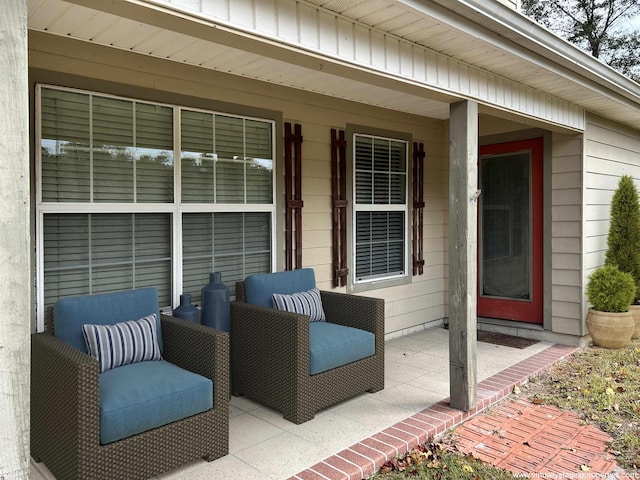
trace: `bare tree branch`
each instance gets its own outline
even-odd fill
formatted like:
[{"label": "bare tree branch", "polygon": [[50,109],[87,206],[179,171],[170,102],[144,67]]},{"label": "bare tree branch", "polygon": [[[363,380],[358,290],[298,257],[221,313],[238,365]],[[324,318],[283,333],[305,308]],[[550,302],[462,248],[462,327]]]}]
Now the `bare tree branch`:
[{"label": "bare tree branch", "polygon": [[609,65],[636,80],[640,79],[640,31],[629,32],[624,28],[623,21],[640,14],[640,2],[636,0],[522,0],[522,11],[532,19]]}]

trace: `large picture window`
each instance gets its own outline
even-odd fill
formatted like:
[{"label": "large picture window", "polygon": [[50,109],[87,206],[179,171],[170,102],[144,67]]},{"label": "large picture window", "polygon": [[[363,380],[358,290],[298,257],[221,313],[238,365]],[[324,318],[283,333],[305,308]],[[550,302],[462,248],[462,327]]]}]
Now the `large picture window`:
[{"label": "large picture window", "polygon": [[170,308],[181,293],[189,293],[199,302],[200,288],[208,282],[208,272],[222,271],[224,282],[233,290],[236,281],[251,273],[270,272],[273,264],[274,200],[274,121],[129,99],[71,89],[38,85],[36,146],[37,190],[38,326],[41,330],[44,309],[63,296],[101,293],[151,286],[158,288],[161,305]]},{"label": "large picture window", "polygon": [[407,276],[407,271],[407,153],[408,148],[406,141],[361,134],[355,134],[353,145],[355,196],[354,207],[355,283],[363,283]]}]

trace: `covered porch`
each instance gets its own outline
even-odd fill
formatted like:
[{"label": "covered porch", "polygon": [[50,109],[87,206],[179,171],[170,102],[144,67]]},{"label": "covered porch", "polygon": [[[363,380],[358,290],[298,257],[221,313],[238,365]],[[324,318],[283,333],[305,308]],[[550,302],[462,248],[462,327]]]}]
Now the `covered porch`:
[{"label": "covered porch", "polygon": [[[388,340],[385,349],[385,389],[375,394],[364,394],[319,412],[314,419],[299,425],[284,420],[281,414],[242,397],[231,397],[229,455],[210,463],[201,460],[157,477],[166,480],[191,479],[239,479],[248,480],[326,478],[340,478],[358,480],[375,471],[385,461],[400,455],[420,442],[430,441],[437,435],[482,411],[511,393],[514,387],[557,360],[571,353],[575,348],[542,341],[520,348],[478,341],[478,404],[467,413],[449,408],[448,331],[441,326],[433,326],[404,336]],[[55,480],[45,465],[31,461],[31,476],[32,480]]]},{"label": "covered porch", "polygon": [[[265,271],[289,269],[285,257],[294,254],[317,272],[319,288],[380,297],[385,299],[388,341],[386,390],[336,406],[299,428],[282,424],[273,413],[234,397],[229,457],[210,464],[191,465],[167,478],[189,477],[236,469],[259,478],[293,475],[450,396],[459,418],[533,373],[513,366],[527,357],[569,351],[555,343],[578,345],[586,341],[584,284],[587,273],[601,261],[610,195],[621,171],[640,169],[639,87],[538,27],[515,11],[515,2],[450,1],[237,1],[32,0],[12,2],[2,27],[12,33],[13,44],[4,54],[13,75],[0,92],[15,114],[3,120],[13,142],[4,157],[7,168],[3,182],[6,234],[7,315],[13,319],[0,333],[20,358],[9,356],[9,393],[0,397],[12,416],[10,439],[0,444],[11,446],[11,461],[28,451],[28,333],[43,330],[43,309],[58,294],[48,284],[55,269],[44,259],[56,221],[76,215],[84,221],[118,215],[128,219],[161,218],[165,229],[147,236],[163,239],[160,274],[144,280],[161,284],[165,312],[176,306],[180,294],[203,284],[189,275],[188,256],[182,247],[188,243],[188,221],[223,214],[260,213],[268,226]],[[53,97],[97,98],[105,104],[145,105],[154,115],[165,111],[172,140],[165,149],[180,163],[182,114],[255,120],[270,129],[271,199],[257,207],[246,201],[221,205],[206,201],[185,207],[180,167],[150,185],[165,187],[159,200],[107,198],[111,183],[87,179],[91,197],[70,200],[49,191],[43,199],[41,112],[43,87]],[[478,147],[542,138],[540,265],[539,313],[532,326],[514,318],[482,318],[483,328],[534,337],[541,342],[521,351],[476,343],[478,260]],[[400,267],[379,277],[356,278],[355,148],[347,149],[349,164],[346,266],[336,264],[332,239],[333,209],[330,130],[344,130],[351,148],[358,138],[382,138],[407,145],[424,143],[424,202],[416,202],[411,192],[414,177],[408,157]],[[301,125],[304,138],[300,197],[295,199],[304,216],[296,230],[299,242],[291,248],[285,238],[285,124]],[[488,379],[508,367],[519,373],[494,383]],[[224,277],[230,283],[246,274],[242,264]],[[346,285],[334,282],[337,271],[350,272]],[[120,273],[88,279],[93,289],[102,279],[119,278]],[[416,259],[410,249],[422,237],[424,247]],[[448,321],[450,330],[427,328]],[[418,233],[413,237],[414,218],[420,218]],[[417,217],[410,217],[416,204],[422,204]],[[291,439],[308,448],[292,449]],[[23,393],[22,402],[13,400],[16,391]],[[371,418],[357,416],[363,412],[374,412]],[[203,148],[203,157],[217,152]]]}]

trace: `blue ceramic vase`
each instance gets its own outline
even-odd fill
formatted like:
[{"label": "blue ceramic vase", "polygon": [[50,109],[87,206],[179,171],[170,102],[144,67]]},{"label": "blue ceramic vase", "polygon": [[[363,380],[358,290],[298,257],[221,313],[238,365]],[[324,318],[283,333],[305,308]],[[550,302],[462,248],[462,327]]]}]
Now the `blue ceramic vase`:
[{"label": "blue ceramic vase", "polygon": [[202,288],[201,303],[202,301],[202,324],[223,331],[230,331],[230,315],[229,304],[230,300],[229,288],[221,282],[221,272],[213,272],[209,274],[209,283]]},{"label": "blue ceramic vase", "polygon": [[180,304],[177,308],[173,310],[173,316],[179,318],[185,319],[196,323],[200,323],[200,313],[198,309],[191,302],[191,294],[181,294],[180,297]]}]

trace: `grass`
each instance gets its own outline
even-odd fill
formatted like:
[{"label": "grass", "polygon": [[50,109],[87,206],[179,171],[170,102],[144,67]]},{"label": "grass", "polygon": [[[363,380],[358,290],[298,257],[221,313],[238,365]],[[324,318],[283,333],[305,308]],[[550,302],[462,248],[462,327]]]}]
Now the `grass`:
[{"label": "grass", "polygon": [[[555,364],[543,374],[530,378],[528,383],[520,387],[518,395],[536,404],[549,404],[577,412],[585,422],[593,423],[612,437],[609,447],[610,452],[615,455],[619,465],[633,473],[640,473],[640,340],[635,339],[625,348],[615,350],[591,347],[580,350],[566,359]],[[437,442],[421,446],[402,459],[387,462],[378,473],[369,478],[373,480],[432,479],[461,479],[474,480],[485,479],[506,480],[516,478],[512,473],[481,462],[475,458],[457,453],[454,446],[445,447]]]},{"label": "grass", "polygon": [[610,451],[616,456],[619,465],[627,469],[640,469],[640,340],[635,339],[627,347],[620,349],[608,349],[593,347],[581,350],[565,360],[556,364],[543,374],[531,379],[521,390],[521,395],[525,395],[534,403],[554,404],[560,408],[573,410],[579,413],[584,421],[592,423],[611,436]]},{"label": "grass", "polygon": [[479,480],[511,480],[516,478],[512,473],[482,462],[471,456],[464,456],[449,450],[439,443],[431,443],[417,448],[404,458],[385,463],[378,474],[371,476],[369,480],[400,480],[408,478],[414,480],[440,480],[444,479]]}]

